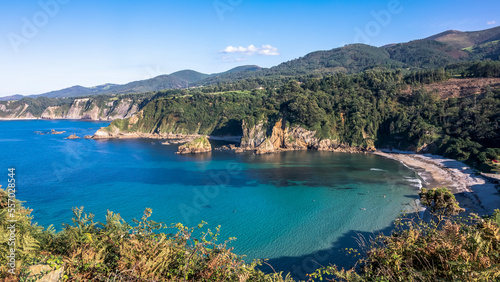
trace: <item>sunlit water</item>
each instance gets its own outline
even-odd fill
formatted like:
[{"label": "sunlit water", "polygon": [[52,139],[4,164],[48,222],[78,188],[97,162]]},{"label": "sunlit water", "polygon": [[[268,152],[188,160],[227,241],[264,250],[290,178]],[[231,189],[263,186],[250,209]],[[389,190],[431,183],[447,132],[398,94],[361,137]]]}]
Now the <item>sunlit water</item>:
[{"label": "sunlit water", "polygon": [[[390,230],[391,222],[404,210],[412,210],[412,204],[418,192],[419,181],[415,173],[398,162],[373,155],[302,151],[258,156],[250,153],[240,154],[215,151],[210,154],[176,156],[177,145],[165,146],[158,140],[64,140],[71,132],[81,136],[94,133],[98,128],[108,124],[100,122],[59,121],[2,121],[0,125],[0,169],[5,173],[0,178],[0,184],[6,187],[8,167],[16,167],[18,188],[17,197],[33,210],[34,220],[45,227],[52,224],[60,231],[62,222],[71,223],[71,207],[84,206],[85,211],[95,213],[97,220],[103,220],[107,209],[121,214],[125,219],[140,218],[145,207],[153,208],[152,220],[170,223],[180,222],[193,227],[204,219],[212,229],[221,224],[221,239],[232,237],[238,238],[231,245],[236,253],[247,255],[247,260],[266,257],[276,270],[291,271],[298,275],[312,270],[317,262],[325,265],[332,262],[347,267],[354,261],[342,249],[358,246],[356,238],[368,238],[380,230]],[[61,135],[38,135],[35,131],[47,132],[52,129],[68,132]]]}]

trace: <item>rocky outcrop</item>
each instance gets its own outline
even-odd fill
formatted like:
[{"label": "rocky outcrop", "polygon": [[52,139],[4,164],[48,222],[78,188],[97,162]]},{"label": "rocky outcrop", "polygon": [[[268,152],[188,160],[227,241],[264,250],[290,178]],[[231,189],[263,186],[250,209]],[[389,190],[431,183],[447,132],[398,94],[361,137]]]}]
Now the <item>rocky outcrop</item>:
[{"label": "rocky outcrop", "polygon": [[65,131],[57,131],[53,129],[50,131],[50,134],[55,135],[63,134],[67,132]]},{"label": "rocky outcrop", "polygon": [[71,134],[71,135],[64,139],[68,139],[72,140],[77,139],[82,139],[80,137],[75,134]]},{"label": "rocky outcrop", "polygon": [[255,125],[251,127],[249,127],[247,123],[244,119],[242,122],[242,126],[243,134],[240,143],[240,147],[243,148],[252,149],[257,147],[263,143],[266,138],[266,131],[264,125],[264,121],[260,121]]},{"label": "rocky outcrop", "polygon": [[[232,151],[239,153],[246,151],[255,151],[256,154],[265,154],[293,150],[306,150],[311,149],[315,150],[341,152],[365,152],[374,150],[376,148],[356,147],[350,146],[349,144],[338,142],[337,140],[323,139],[316,137],[316,131],[312,131],[296,125],[291,127],[287,126],[282,119],[274,122],[262,120],[253,125],[249,125],[244,119],[242,122],[242,130],[243,134],[241,138],[240,146],[231,148]],[[161,133],[158,129],[161,126],[159,121],[149,132],[142,132],[145,117],[142,110],[128,119],[115,121],[105,128],[101,128],[94,134],[93,139],[134,139],[138,138],[161,139],[170,139],[164,144],[174,144],[199,140],[200,135],[192,134]],[[181,146],[179,153],[196,153],[212,150],[206,149],[194,148],[188,144]],[[169,120],[162,120],[163,124]]]},{"label": "rocky outcrop", "polygon": [[207,136],[201,136],[184,145],[180,146],[179,146],[177,154],[193,154],[211,152],[212,148]]},{"label": "rocky outcrop", "polygon": [[287,129],[283,129],[283,125],[282,120],[278,120],[273,127],[272,131],[271,136],[267,137],[256,149],[256,154],[263,154],[272,153],[286,147],[285,144],[285,137],[287,134]]},{"label": "rocky outcrop", "polygon": [[190,135],[171,133],[155,133],[133,132],[124,132],[115,126],[111,125],[100,129],[95,132],[92,138],[95,139],[170,139],[169,144],[173,144],[184,143],[194,140],[196,138],[200,137],[200,135]]},{"label": "rocky outcrop", "polygon": [[52,105],[42,109],[41,115],[39,107],[33,108],[30,103],[22,100],[18,101],[4,101],[0,102],[0,118],[9,119],[34,119],[38,118],[45,119],[73,119],[94,120],[96,121],[121,119],[130,117],[137,113],[140,109],[141,104],[145,98],[123,98],[117,97],[105,97],[75,98],[68,103],[67,99],[54,100],[60,105],[54,106],[52,101]]},{"label": "rocky outcrop", "polygon": [[131,99],[120,99],[108,102],[102,105],[99,105],[98,101],[88,98],[83,99],[75,99],[68,110],[64,110],[64,106],[49,107],[42,113],[41,118],[46,119],[75,119],[98,120],[110,120],[121,119],[132,116],[134,114],[138,112],[138,105]]},{"label": "rocky outcrop", "polygon": [[323,151],[344,152],[352,153],[374,151],[375,147],[354,147],[345,143],[341,143],[336,140],[324,139],[320,139],[316,137],[316,132],[305,129],[299,126],[294,126],[290,128],[285,126],[281,119],[276,122],[272,128],[271,135],[266,137],[264,123],[261,122],[251,128],[245,128],[246,123],[242,122],[243,128],[243,134],[241,146],[237,149],[239,153],[245,150],[255,150],[255,154],[262,154],[273,153],[281,151],[298,150],[305,150],[310,149]]},{"label": "rocky outcrop", "polygon": [[28,111],[29,107],[29,105],[16,103],[16,101],[5,101],[0,104],[0,119],[35,119],[38,117],[35,117],[32,113]]}]

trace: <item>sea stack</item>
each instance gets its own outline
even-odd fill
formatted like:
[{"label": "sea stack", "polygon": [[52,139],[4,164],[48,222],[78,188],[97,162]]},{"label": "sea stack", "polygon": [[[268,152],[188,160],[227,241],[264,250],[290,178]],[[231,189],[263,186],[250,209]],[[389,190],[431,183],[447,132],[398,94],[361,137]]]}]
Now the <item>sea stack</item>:
[{"label": "sea stack", "polygon": [[207,136],[201,136],[184,145],[180,146],[179,146],[177,154],[193,154],[211,152],[212,148],[208,139]]}]

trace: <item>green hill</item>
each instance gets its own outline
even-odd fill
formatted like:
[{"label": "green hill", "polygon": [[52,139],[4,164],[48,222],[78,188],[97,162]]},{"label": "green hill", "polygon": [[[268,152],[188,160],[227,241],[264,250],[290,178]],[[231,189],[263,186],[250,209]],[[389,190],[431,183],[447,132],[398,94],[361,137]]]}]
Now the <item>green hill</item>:
[{"label": "green hill", "polygon": [[468,62],[482,60],[500,60],[500,26],[486,30],[470,32],[464,32],[451,30],[420,40],[397,44],[391,44],[381,47],[377,47],[361,44],[354,44],[330,50],[313,52],[301,57],[270,68],[261,68],[254,65],[240,66],[225,72],[208,75],[191,70],[184,70],[175,72],[170,75],[163,75],[150,79],[132,82],[124,85],[108,84],[89,88],[80,86],[76,86],[39,95],[49,97],[71,97],[104,94],[117,94],[136,93],[185,88],[189,86],[196,86],[217,85],[223,83],[238,83],[243,80],[252,79],[261,81],[248,84],[245,89],[250,89],[273,85],[264,85],[263,79],[281,85],[283,78],[296,78],[300,76],[323,76],[341,72],[351,74],[375,68],[381,68],[395,69],[399,68],[412,70],[442,68],[453,63]]},{"label": "green hill", "polygon": [[465,32],[453,30],[450,30],[425,38],[427,40],[432,40],[447,44],[459,49],[470,47],[475,45],[482,44],[499,39],[500,33],[500,26],[489,29],[479,31]]},{"label": "green hill", "polygon": [[181,71],[175,72],[171,74],[170,75],[170,76],[189,83],[191,84],[207,78],[211,76],[210,75],[191,70],[183,70]]},{"label": "green hill", "polygon": [[399,62],[404,66],[410,68],[426,69],[442,67],[449,64],[468,59],[470,55],[466,52],[447,44],[436,41],[428,40],[418,40],[407,43],[399,44],[386,48],[387,51],[392,59]]}]

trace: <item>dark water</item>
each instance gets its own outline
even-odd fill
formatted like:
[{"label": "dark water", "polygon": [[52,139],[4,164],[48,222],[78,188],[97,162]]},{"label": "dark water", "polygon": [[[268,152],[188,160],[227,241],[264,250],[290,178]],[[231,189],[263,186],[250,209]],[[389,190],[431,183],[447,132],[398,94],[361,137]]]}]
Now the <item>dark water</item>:
[{"label": "dark water", "polygon": [[[71,207],[82,206],[102,221],[107,209],[121,214],[125,219],[140,218],[145,207],[153,208],[153,220],[171,223],[180,222],[193,227],[204,219],[212,229],[221,224],[221,239],[237,237],[232,245],[238,254],[246,254],[248,259],[267,258],[276,270],[291,271],[297,275],[314,269],[313,260],[321,264],[336,263],[347,267],[352,261],[342,250],[347,247],[356,247],[359,236],[369,236],[379,230],[387,230],[401,211],[411,209],[410,203],[417,197],[419,182],[415,173],[397,162],[372,155],[304,151],[258,156],[249,153],[237,155],[230,152],[215,151],[210,154],[187,156],[176,155],[177,145],[165,146],[155,140],[68,140],[62,139],[72,133],[79,135],[91,134],[108,123],[71,121],[2,121],[0,125],[0,168],[4,175],[0,177],[0,184],[6,187],[8,167],[15,167],[17,172],[18,197],[33,209],[34,220],[44,226],[53,225],[60,230],[62,222],[69,223],[72,216]],[[50,131],[51,129],[68,131],[62,135],[37,135],[34,131]]]}]

